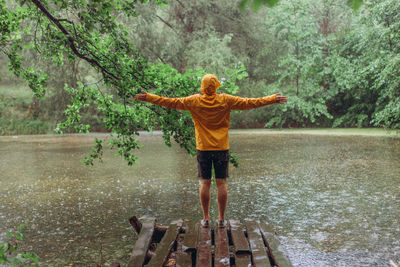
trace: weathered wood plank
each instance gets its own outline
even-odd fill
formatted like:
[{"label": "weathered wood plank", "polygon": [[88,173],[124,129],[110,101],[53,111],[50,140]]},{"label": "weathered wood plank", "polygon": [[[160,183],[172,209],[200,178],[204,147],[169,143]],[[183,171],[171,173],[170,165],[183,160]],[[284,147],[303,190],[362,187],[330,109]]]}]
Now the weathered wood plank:
[{"label": "weathered wood plank", "polygon": [[181,252],[177,254],[176,265],[176,267],[191,267],[193,266],[192,257],[192,252]]},{"label": "weathered wood plank", "polygon": [[182,244],[182,250],[185,251],[191,251],[191,252],[196,250],[198,236],[198,230],[199,226],[197,223],[196,226],[193,222],[189,221],[187,221],[184,223],[185,227],[185,233],[184,238]]},{"label": "weathered wood plank", "polygon": [[171,222],[160,243],[158,244],[154,255],[146,266],[153,267],[159,267],[164,265],[165,264],[168,257],[170,251],[176,242],[177,237],[179,233],[179,231],[182,226],[182,220],[179,220]]},{"label": "weathered wood plank", "polygon": [[264,240],[267,244],[269,256],[273,259],[274,263],[279,267],[291,267],[293,266],[291,262],[290,261],[279,248],[280,243],[274,232],[268,224],[264,223],[259,223],[261,233],[264,239]]},{"label": "weathered wood plank", "polygon": [[253,265],[256,266],[270,267],[271,266],[267,252],[265,247],[264,244],[261,233],[257,222],[251,221],[246,221],[245,224],[247,229],[247,233],[252,253]]},{"label": "weathered wood plank", "polygon": [[[188,250],[190,251],[185,252],[187,248],[183,246],[183,242],[184,238],[186,235],[186,233],[189,233],[188,225],[189,221],[186,221],[184,224],[185,234],[182,234],[182,230],[180,235],[177,240],[178,242],[176,254],[176,267],[193,267],[194,265],[194,260],[196,260],[192,257],[194,256],[193,251],[195,251],[195,244],[193,250]],[[194,224],[190,224],[192,225],[192,232],[195,232],[195,228]]]},{"label": "weathered wood plank", "polygon": [[248,241],[244,233],[244,230],[242,225],[240,221],[238,220],[229,220],[230,230],[235,253],[250,253],[250,249]]},{"label": "weathered wood plank", "polygon": [[235,259],[235,266],[238,267],[247,267],[252,266],[251,263],[251,254],[249,253],[242,253],[234,255]]},{"label": "weathered wood plank", "polygon": [[229,220],[229,226],[231,234],[232,241],[234,249],[235,266],[240,267],[246,267],[251,266],[251,257],[249,244],[244,232],[244,228],[242,224],[239,220]]},{"label": "weathered wood plank", "polygon": [[141,230],[142,224],[136,216],[132,216],[129,220],[129,221],[131,225],[135,230],[137,234],[139,234]]},{"label": "weathered wood plank", "polygon": [[196,266],[201,267],[211,267],[212,262],[211,241],[211,227],[205,227],[199,226],[199,234],[197,246],[197,253]]},{"label": "weathered wood plank", "polygon": [[142,222],[142,226],[137,240],[132,251],[132,253],[129,261],[128,264],[129,267],[139,267],[143,266],[145,258],[153,236],[156,219],[154,218],[145,218]]},{"label": "weathered wood plank", "polygon": [[214,229],[215,241],[215,255],[214,266],[217,267],[223,267],[230,266],[229,242],[229,241],[227,233],[227,227],[218,227],[218,223],[216,223],[216,225]]},{"label": "weathered wood plank", "polygon": [[[153,235],[152,243],[159,243],[168,228],[168,226],[157,225],[153,228],[155,228]],[[147,218],[147,216],[145,216],[141,218],[138,219],[136,216],[132,216],[129,220],[130,223],[133,228],[136,232],[138,234],[140,234],[140,229],[141,231],[142,223],[139,221]]]}]

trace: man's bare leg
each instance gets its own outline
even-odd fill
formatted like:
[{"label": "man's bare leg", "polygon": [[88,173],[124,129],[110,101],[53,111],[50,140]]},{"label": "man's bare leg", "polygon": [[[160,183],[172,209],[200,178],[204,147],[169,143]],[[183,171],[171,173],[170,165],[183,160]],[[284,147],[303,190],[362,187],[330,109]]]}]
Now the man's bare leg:
[{"label": "man's bare leg", "polygon": [[210,191],[211,179],[205,179],[201,178],[201,183],[199,195],[200,195],[200,200],[203,211],[203,219],[206,220],[210,220],[209,210],[210,206]]},{"label": "man's bare leg", "polygon": [[217,195],[218,203],[218,207],[219,213],[218,220],[224,220],[224,216],[227,203],[227,189],[226,180],[225,178],[221,178],[219,179],[215,179],[216,181],[218,193]]}]

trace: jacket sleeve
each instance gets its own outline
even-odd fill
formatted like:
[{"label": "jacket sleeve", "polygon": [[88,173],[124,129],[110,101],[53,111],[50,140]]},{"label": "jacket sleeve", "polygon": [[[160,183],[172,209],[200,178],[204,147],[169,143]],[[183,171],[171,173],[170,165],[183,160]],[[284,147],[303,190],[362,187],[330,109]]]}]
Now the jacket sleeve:
[{"label": "jacket sleeve", "polygon": [[237,96],[227,95],[228,98],[227,101],[230,106],[232,110],[246,110],[261,107],[266,105],[275,104],[276,102],[276,96],[274,95],[257,98],[244,98]]},{"label": "jacket sleeve", "polygon": [[156,95],[148,93],[146,95],[146,102],[149,102],[156,105],[163,106],[170,109],[189,110],[190,106],[191,100],[193,96],[186,97],[180,98],[173,98],[163,97]]}]

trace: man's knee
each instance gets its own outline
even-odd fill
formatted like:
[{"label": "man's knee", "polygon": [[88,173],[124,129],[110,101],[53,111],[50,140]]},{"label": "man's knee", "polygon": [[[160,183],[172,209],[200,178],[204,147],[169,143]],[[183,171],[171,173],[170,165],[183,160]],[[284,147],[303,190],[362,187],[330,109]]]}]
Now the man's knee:
[{"label": "man's knee", "polygon": [[201,185],[204,186],[210,187],[211,183],[211,179],[203,179],[202,177],[201,181]]},{"label": "man's knee", "polygon": [[222,185],[222,187],[226,186],[226,179],[224,178],[218,178],[220,179],[216,179],[215,178],[217,187],[221,187]]}]

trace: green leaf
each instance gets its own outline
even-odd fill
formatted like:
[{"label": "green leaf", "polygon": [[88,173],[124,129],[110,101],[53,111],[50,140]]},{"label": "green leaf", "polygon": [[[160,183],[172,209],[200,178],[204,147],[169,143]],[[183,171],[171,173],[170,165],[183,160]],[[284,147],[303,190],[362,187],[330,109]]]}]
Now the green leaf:
[{"label": "green leaf", "polygon": [[274,7],[279,1],[280,0],[264,0],[269,7]]},{"label": "green leaf", "polygon": [[[273,7],[280,1],[278,0],[253,0],[252,3],[252,9],[255,11],[259,10],[259,9],[262,5],[266,5],[269,7]],[[239,8],[242,12],[247,6],[249,1],[247,0],[242,0],[239,4]]]},{"label": "green leaf", "polygon": [[355,11],[356,11],[360,8],[363,3],[363,0],[348,0],[348,5]]},{"label": "green leaf", "polygon": [[15,237],[19,240],[22,241],[23,239],[23,235],[21,233],[17,233],[16,235],[15,233]]},{"label": "green leaf", "polygon": [[259,9],[264,2],[264,0],[253,0],[252,7],[253,10],[256,11]]},{"label": "green leaf", "polygon": [[242,0],[239,4],[239,8],[242,12],[243,11],[246,9],[248,2],[248,0]]}]

